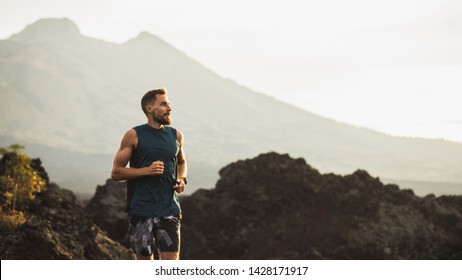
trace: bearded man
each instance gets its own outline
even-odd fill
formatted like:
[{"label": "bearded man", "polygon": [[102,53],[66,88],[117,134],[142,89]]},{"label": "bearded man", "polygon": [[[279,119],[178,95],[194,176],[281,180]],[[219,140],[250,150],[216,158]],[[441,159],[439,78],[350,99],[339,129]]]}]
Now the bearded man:
[{"label": "bearded man", "polygon": [[137,259],[153,259],[153,251],[157,248],[160,259],[179,259],[180,245],[180,231],[181,211],[178,194],[183,192],[186,184],[187,164],[183,149],[184,145],[184,138],[182,133],[171,126],[170,116],[172,111],[167,95],[167,91],[163,88],[151,90],[144,94],[141,101],[141,107],[147,118],[147,123],[140,125],[128,130],[123,137],[120,147],[115,156],[111,176],[114,181],[127,180],[127,200],[126,211],[129,216],[129,237],[131,245]]}]

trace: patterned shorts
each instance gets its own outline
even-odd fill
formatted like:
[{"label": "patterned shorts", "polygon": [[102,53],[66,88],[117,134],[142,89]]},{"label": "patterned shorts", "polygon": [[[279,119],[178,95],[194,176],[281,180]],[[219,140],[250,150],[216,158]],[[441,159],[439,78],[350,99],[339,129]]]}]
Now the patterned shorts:
[{"label": "patterned shorts", "polygon": [[154,246],[158,248],[160,252],[179,252],[180,246],[180,215],[172,215],[174,216],[158,217],[141,217],[133,216],[129,217],[129,226],[128,231],[130,243],[135,254],[141,256],[149,256],[153,254]]}]

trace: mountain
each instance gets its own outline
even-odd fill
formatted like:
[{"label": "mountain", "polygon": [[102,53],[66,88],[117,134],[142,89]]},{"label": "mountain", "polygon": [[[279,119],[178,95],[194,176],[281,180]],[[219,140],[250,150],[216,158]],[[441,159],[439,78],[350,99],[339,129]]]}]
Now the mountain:
[{"label": "mountain", "polygon": [[[393,184],[384,184],[377,178],[371,177],[365,170],[358,170],[349,175],[323,174],[311,166],[303,158],[293,159],[286,154],[266,153],[251,159],[241,160],[228,165],[220,170],[220,178],[214,189],[202,190],[181,198],[181,206],[183,211],[181,259],[377,259],[462,259],[462,196],[433,196],[417,197],[412,190],[402,189]],[[126,243],[126,216],[123,211],[126,191],[125,183],[109,181],[100,186],[85,211],[93,220],[114,239]]]},{"label": "mountain", "polygon": [[[452,186],[450,193],[462,193],[462,144],[444,141],[393,137],[365,129],[351,126],[320,117],[244,87],[217,75],[158,37],[145,32],[123,44],[114,44],[83,36],[74,23],[67,19],[42,19],[28,26],[22,31],[0,42],[0,145],[4,146],[16,142],[30,146],[44,162],[53,157],[50,173],[61,174],[53,177],[77,192],[92,192],[95,186],[105,181],[109,174],[113,157],[126,130],[146,121],[139,104],[142,95],[151,88],[167,87],[173,108],[174,126],[184,132],[186,141],[185,149],[189,164],[188,193],[200,188],[211,188],[218,178],[218,169],[229,162],[271,151],[286,153],[307,159],[323,171],[346,174],[361,167],[390,181],[431,183]],[[413,188],[419,193],[417,185],[410,183],[406,187]],[[443,193],[435,187],[432,192]]]}]

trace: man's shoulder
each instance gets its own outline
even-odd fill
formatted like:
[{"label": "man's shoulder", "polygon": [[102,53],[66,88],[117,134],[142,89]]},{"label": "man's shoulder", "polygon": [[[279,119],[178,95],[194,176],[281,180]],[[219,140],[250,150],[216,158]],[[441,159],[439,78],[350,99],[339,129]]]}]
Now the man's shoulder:
[{"label": "man's shoulder", "polygon": [[147,125],[148,124],[142,124],[135,126],[130,129],[137,131],[143,129],[145,129]]},{"label": "man's shoulder", "polygon": [[164,127],[174,135],[175,135],[176,138],[179,139],[183,136],[182,132],[174,127],[170,125],[165,125]]},{"label": "man's shoulder", "polygon": [[164,128],[176,130],[176,128],[171,125],[164,125]]},{"label": "man's shoulder", "polygon": [[144,130],[146,129],[146,124],[142,124],[131,128],[126,131],[125,137],[133,138],[137,138],[140,133]]},{"label": "man's shoulder", "polygon": [[164,129],[168,131],[175,132],[178,130],[174,127],[170,125],[164,125]]}]

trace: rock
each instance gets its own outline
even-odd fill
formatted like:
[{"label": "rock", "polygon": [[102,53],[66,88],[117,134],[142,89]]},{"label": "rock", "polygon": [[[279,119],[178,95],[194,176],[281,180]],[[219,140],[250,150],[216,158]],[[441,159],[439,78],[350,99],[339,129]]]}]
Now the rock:
[{"label": "rock", "polygon": [[340,176],[333,174],[322,175],[303,161],[274,153],[260,155],[253,159],[233,163],[220,170],[220,178],[215,189],[202,190],[182,199],[183,216],[182,233],[183,238],[182,255],[183,259],[462,259],[462,197],[418,198],[411,190],[400,190],[397,185],[383,185],[378,178],[373,178],[365,170],[359,170],[350,175]]},{"label": "rock", "polygon": [[99,227],[105,231],[109,237],[117,241],[128,247],[129,244],[127,232],[128,226],[128,217],[125,212],[127,189],[126,182],[118,182],[108,179],[105,185],[101,185],[97,186],[96,192],[93,198],[89,202],[85,208],[85,211]]},{"label": "rock", "polygon": [[[181,259],[462,259],[462,196],[448,196],[436,197],[432,195],[422,198],[415,196],[411,190],[400,190],[397,185],[386,185],[363,170],[359,170],[350,175],[321,174],[302,159],[293,159],[286,154],[268,153],[252,159],[236,161],[220,170],[220,177],[215,189],[199,190],[190,196],[180,196],[183,211]],[[97,192],[86,210],[97,224],[117,240],[124,240],[127,231],[125,214],[122,209],[125,204],[125,185],[108,180],[104,186],[98,186]]]},{"label": "rock", "polygon": [[[13,227],[0,226],[0,259],[119,259],[132,259],[132,254],[129,250],[111,239],[86,215],[83,209],[72,192],[61,188],[56,184],[48,183],[45,191],[36,195],[36,199],[28,203],[25,213],[27,220],[24,224]],[[46,173],[39,160],[35,160],[33,166],[41,175]]]}]

